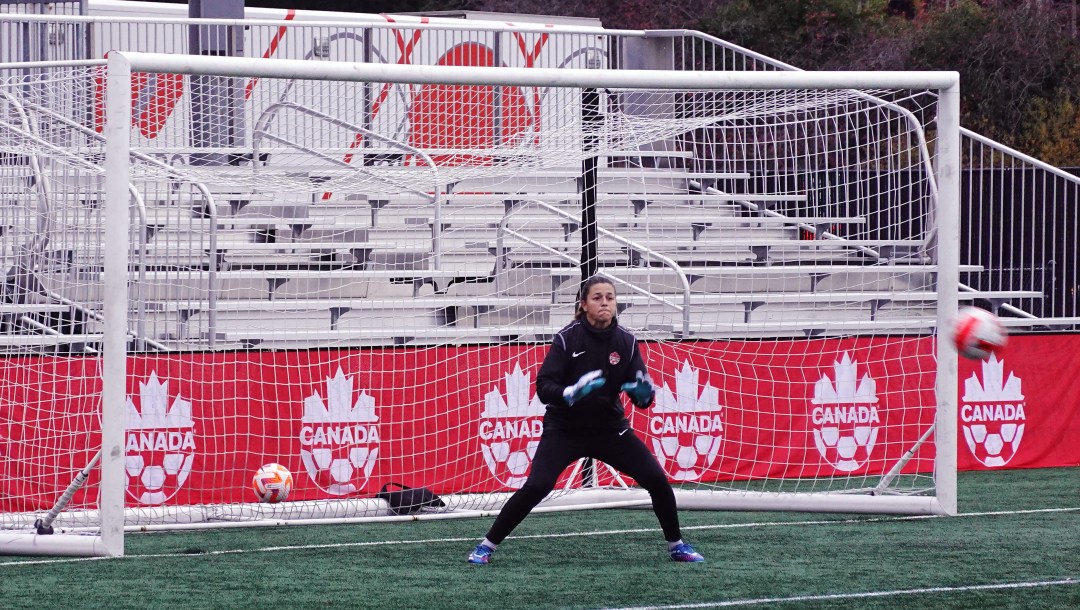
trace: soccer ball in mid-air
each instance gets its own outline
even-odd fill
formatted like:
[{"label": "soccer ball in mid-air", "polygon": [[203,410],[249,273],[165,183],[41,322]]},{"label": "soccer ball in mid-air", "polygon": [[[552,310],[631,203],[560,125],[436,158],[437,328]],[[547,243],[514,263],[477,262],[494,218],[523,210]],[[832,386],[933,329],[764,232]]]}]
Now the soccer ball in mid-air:
[{"label": "soccer ball in mid-air", "polygon": [[289,470],[277,463],[271,463],[263,466],[255,473],[253,480],[253,490],[260,502],[273,503],[284,501],[292,491],[293,479]]},{"label": "soccer ball in mid-air", "polygon": [[998,354],[1003,349],[1007,342],[1007,332],[1000,321],[993,313],[977,307],[966,307],[961,309],[953,326],[953,337],[956,348],[959,354],[964,357],[976,360],[987,360],[991,354]]}]

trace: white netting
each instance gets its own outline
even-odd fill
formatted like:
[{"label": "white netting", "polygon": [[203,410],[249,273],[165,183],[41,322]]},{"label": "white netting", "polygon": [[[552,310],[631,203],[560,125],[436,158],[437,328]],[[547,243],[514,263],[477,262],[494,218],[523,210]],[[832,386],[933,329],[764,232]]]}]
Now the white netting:
[{"label": "white netting", "polygon": [[[449,500],[442,511],[492,510],[524,481],[543,423],[532,383],[552,335],[570,320],[583,265],[610,276],[621,294],[620,323],[637,333],[659,389],[654,410],[630,413],[632,424],[679,486],[683,506],[807,507],[820,496],[888,497],[933,493],[935,269],[933,212],[937,194],[923,126],[933,126],[936,95],[926,91],[808,90],[695,91],[463,86],[259,79],[254,87],[237,78],[136,73],[133,77],[128,413],[126,459],[128,524],[376,516],[387,512],[374,493],[387,482],[428,486]],[[93,333],[102,298],[103,72],[97,68],[41,76],[42,97],[21,94],[21,81],[4,85],[32,122],[0,124],[0,135],[19,168],[4,176],[4,191],[31,193],[48,177],[47,209],[69,221],[4,232],[4,247],[13,251],[47,234],[49,247],[21,268],[36,303],[66,304]],[[49,504],[57,489],[30,487],[40,469],[63,485],[94,451],[95,413],[32,388],[38,379],[67,375],[92,401],[96,337],[63,338],[74,330],[46,322],[6,326],[8,375],[0,395],[6,402],[80,414],[67,441],[22,442],[28,418],[6,406],[7,443],[24,457],[6,464],[16,503],[3,506],[4,518],[22,523]],[[551,502],[641,501],[632,481],[587,463],[566,472]],[[297,483],[288,503],[256,504],[249,485],[256,468],[271,461],[288,466]],[[70,526],[93,520],[93,500],[83,500],[60,519]],[[3,202],[16,215],[30,210],[21,195]],[[89,111],[73,111],[63,99],[90,99]],[[56,344],[88,355],[57,356]]]},{"label": "white netting", "polygon": [[[204,125],[200,135],[167,134],[140,127],[141,134],[153,133],[155,137],[140,142],[142,151],[184,162],[196,154],[198,162],[215,152],[262,159],[252,167],[186,166],[186,175],[193,181],[269,190],[308,189],[312,186],[305,171],[316,171],[329,192],[362,192],[368,189],[421,189],[430,180],[429,191],[470,179],[519,177],[532,171],[573,168],[587,157],[633,152],[701,130],[732,126],[744,131],[750,124],[762,130],[804,125],[833,131],[829,138],[844,139],[843,130],[858,130],[862,126],[813,126],[863,114],[861,121],[882,121],[880,103],[867,103],[867,96],[896,97],[896,92],[832,90],[726,92],[722,94],[639,90],[598,94],[594,115],[583,117],[583,95],[581,89],[430,85],[426,86],[289,80],[284,82],[281,96],[273,93],[274,81],[263,80],[254,97],[244,102],[245,128],[223,134],[220,125]],[[215,92],[204,94],[203,104],[222,105],[234,113],[236,79],[217,79]],[[175,140],[246,142],[240,149],[223,153],[210,143],[206,154],[175,147]],[[196,87],[179,77],[157,77],[179,96]],[[137,164],[135,177],[161,177],[161,167]],[[372,97],[384,101],[367,120],[362,115]],[[428,175],[410,168],[428,168]],[[157,107],[148,102],[149,114]]]},{"label": "white netting", "polygon": [[[54,504],[81,469],[90,464],[100,445],[100,324],[101,301],[94,296],[96,281],[73,273],[80,261],[101,257],[101,241],[92,218],[101,196],[103,173],[97,164],[104,149],[103,143],[92,148],[34,108],[63,107],[74,117],[79,109],[70,102],[83,98],[91,75],[87,70],[64,69],[0,80],[0,279],[0,419],[0,486],[0,528],[22,523],[26,515],[40,516]],[[73,509],[96,508],[97,475],[68,504]]]}]

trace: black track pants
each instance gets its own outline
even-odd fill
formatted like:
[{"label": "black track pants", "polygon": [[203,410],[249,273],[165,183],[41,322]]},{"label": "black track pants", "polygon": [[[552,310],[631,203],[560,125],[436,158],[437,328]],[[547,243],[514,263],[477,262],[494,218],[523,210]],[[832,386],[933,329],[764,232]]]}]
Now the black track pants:
[{"label": "black track pants", "polygon": [[527,481],[505,504],[486,536],[493,543],[501,543],[528,514],[541,501],[552,491],[560,474],[577,459],[590,456],[631,477],[650,494],[654,511],[667,541],[678,541],[681,537],[674,493],[661,466],[642,441],[630,430],[601,430],[584,433],[552,430],[545,430],[538,445]]}]

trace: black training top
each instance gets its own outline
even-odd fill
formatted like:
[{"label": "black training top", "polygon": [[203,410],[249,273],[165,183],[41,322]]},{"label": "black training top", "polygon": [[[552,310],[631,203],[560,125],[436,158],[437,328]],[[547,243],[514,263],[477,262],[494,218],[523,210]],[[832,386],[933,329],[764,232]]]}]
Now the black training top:
[{"label": "black training top", "polygon": [[[622,383],[635,380],[637,371],[647,372],[635,336],[620,326],[615,319],[607,328],[597,329],[584,320],[575,320],[557,333],[537,375],[536,381],[537,395],[547,406],[544,422],[545,429],[626,429],[629,425],[620,395]],[[576,383],[581,376],[593,370],[601,370],[606,383],[570,406],[561,394],[565,388]]]}]

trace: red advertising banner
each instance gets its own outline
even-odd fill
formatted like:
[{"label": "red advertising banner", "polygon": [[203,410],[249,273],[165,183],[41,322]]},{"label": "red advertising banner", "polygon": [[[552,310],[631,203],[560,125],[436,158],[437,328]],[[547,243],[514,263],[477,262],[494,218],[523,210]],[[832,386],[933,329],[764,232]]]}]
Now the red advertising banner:
[{"label": "red advertising banner", "polygon": [[[927,338],[899,339],[862,338],[799,341],[691,342],[646,345],[644,350],[658,388],[656,404],[650,412],[638,413],[634,422],[673,480],[684,481],[813,477],[840,474],[883,474],[906,450],[914,446],[933,419],[933,363]],[[907,472],[930,470],[933,451],[923,451],[905,467]],[[695,460],[694,452],[703,454],[703,459]]]},{"label": "red advertising banner", "polygon": [[[254,501],[250,478],[260,465],[277,461],[291,470],[296,482],[291,501],[369,496],[389,481],[433,487],[437,493],[511,490],[522,486],[543,427],[544,405],[535,397],[534,378],[548,346],[515,346],[247,352],[134,356],[129,362],[125,458],[130,506],[212,504]],[[632,424],[675,482],[883,475],[929,429],[935,417],[933,339],[892,337],[813,340],[645,343],[642,348],[657,387],[657,402],[648,412],[628,408]],[[961,470],[1080,465],[1080,432],[1080,397],[1072,381],[1080,376],[1078,335],[1014,337],[1000,360],[960,362],[958,451]],[[0,371],[0,446],[6,466],[0,485],[0,511],[47,509],[99,442],[98,362],[96,358],[8,358]],[[903,467],[905,472],[932,472],[933,448],[928,443]]]},{"label": "red advertising banner", "polygon": [[1080,370],[1080,361],[1075,357],[1080,351],[1080,335],[1021,335],[1012,337],[999,360],[993,357],[985,362],[962,360],[959,369],[959,412],[958,467],[962,470],[1080,466]]}]

